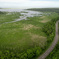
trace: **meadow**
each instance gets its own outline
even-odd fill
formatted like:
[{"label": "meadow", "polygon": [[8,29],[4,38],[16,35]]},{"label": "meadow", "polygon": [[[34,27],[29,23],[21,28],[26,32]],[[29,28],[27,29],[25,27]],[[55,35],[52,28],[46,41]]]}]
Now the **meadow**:
[{"label": "meadow", "polygon": [[[33,17],[28,17],[27,19],[29,20],[22,20],[17,22],[11,23],[6,23],[4,22],[9,22],[19,18],[19,16],[20,16],[22,15],[18,12],[14,12],[10,13],[5,12],[3,13],[4,12],[0,13],[0,59],[32,59],[39,56],[40,55],[49,47],[54,38],[55,26],[55,24],[58,19],[58,14],[54,12],[55,13],[51,12],[52,13],[49,12],[41,14],[44,16],[39,16],[41,17],[37,16]],[[51,29],[52,33],[48,31],[50,31]],[[54,20],[56,21],[51,21]],[[53,29],[52,27],[53,25]]]}]

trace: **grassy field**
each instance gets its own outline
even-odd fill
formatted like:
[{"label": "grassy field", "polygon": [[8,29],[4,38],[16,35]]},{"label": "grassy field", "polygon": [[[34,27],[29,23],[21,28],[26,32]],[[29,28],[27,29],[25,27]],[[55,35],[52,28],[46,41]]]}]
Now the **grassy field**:
[{"label": "grassy field", "polygon": [[[29,20],[23,20],[15,23],[5,24],[1,24],[0,27],[0,34],[1,32],[0,37],[0,41],[1,49],[5,49],[5,48],[9,49],[13,49],[11,48],[16,49],[20,48],[20,51],[24,49],[26,49],[34,46],[35,43],[35,45],[39,45],[41,46],[42,45],[43,47],[46,42],[46,37],[44,33],[42,32],[41,27],[45,24],[41,22],[40,22],[39,18],[41,17],[32,17],[34,18],[29,18]],[[5,17],[8,19],[7,17],[9,16]],[[5,20],[4,18],[3,20]],[[42,44],[43,42],[43,46]],[[12,19],[13,19],[13,18],[12,17]],[[39,21],[39,22],[38,23],[38,21]],[[1,21],[1,23],[2,23],[2,22]],[[39,39],[40,39],[40,40],[39,41]],[[45,42],[44,43],[44,41],[45,41]],[[2,44],[2,42],[3,42],[3,43]],[[40,44],[39,43],[40,41]]]},{"label": "grassy field", "polygon": [[[48,43],[47,42],[47,38],[46,34],[42,31],[42,27],[48,22],[52,20],[51,19],[58,17],[58,14],[56,13],[50,13],[52,14],[47,13],[43,14],[43,16],[30,17],[30,19],[28,16],[28,20],[22,20],[18,22],[12,23],[7,23],[9,24],[3,22],[9,22],[14,20],[18,18],[19,18],[20,14],[21,13],[3,13],[5,14],[0,14],[0,49],[1,59],[3,58],[7,58],[8,59],[9,57],[12,58],[12,57],[8,56],[8,58],[7,57],[7,55],[11,54],[13,56],[14,59],[14,57],[16,58],[17,57],[19,59],[19,57],[18,55],[22,53],[23,54],[23,52],[27,51],[29,49],[36,49],[36,50],[35,50],[37,54],[40,54],[39,51],[40,53],[42,48],[43,49],[45,49],[45,47]],[[31,59],[29,58],[33,57],[31,55],[31,53],[28,53],[32,51],[30,50],[29,50],[27,53],[31,56],[27,58]],[[41,50],[39,50],[38,51],[36,47],[40,47],[38,49],[39,49]],[[16,54],[14,53],[18,54],[16,57],[15,56],[14,54]],[[22,59],[23,56],[20,58],[21,59]],[[5,54],[5,57],[3,57],[4,55]],[[3,52],[4,54],[2,54]],[[5,24],[2,24],[3,23]],[[9,52],[10,50],[10,53]]]}]

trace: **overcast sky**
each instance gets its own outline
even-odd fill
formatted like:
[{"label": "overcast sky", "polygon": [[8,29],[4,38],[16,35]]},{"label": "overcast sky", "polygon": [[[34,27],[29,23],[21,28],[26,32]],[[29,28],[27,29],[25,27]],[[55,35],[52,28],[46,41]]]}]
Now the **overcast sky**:
[{"label": "overcast sky", "polygon": [[0,8],[3,8],[1,7],[6,8],[23,8],[21,9],[26,8],[46,8],[47,6],[47,8],[51,7],[55,8],[53,7],[59,7],[59,0],[0,0]]}]

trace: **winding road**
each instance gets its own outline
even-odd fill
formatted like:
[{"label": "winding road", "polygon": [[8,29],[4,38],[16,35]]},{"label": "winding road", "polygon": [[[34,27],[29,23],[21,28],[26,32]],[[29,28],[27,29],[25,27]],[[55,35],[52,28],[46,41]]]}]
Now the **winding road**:
[{"label": "winding road", "polygon": [[56,45],[58,41],[58,27],[59,19],[56,23],[56,29],[55,36],[54,40],[51,45],[46,51],[47,52],[45,52],[37,59],[44,59],[49,55]]}]

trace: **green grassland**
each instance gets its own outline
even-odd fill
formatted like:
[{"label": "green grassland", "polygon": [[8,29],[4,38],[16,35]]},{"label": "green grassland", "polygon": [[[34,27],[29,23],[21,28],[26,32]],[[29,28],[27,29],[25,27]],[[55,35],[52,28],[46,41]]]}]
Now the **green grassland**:
[{"label": "green grassland", "polygon": [[[19,18],[20,14],[21,13],[12,13],[8,15],[8,13],[2,13],[4,14],[0,14],[0,59],[5,59],[3,58],[10,59],[34,59],[32,58],[38,56],[46,50],[46,47],[45,46],[50,44],[51,43],[47,43],[48,39],[46,34],[42,31],[43,26],[47,23],[51,21],[53,18],[57,18],[58,16],[58,14],[56,13],[50,13],[52,14],[46,13],[50,15],[43,14],[43,16],[30,17],[30,19],[28,16],[28,20],[22,20],[18,22],[10,23],[5,23],[4,22],[9,22],[14,20],[18,18]],[[5,24],[1,24],[3,23],[4,23]]]},{"label": "green grassland", "polygon": [[[42,42],[43,42],[43,43],[44,46],[44,44],[43,40],[44,42],[46,39],[45,34],[42,32],[41,27],[42,27],[44,23],[38,22],[39,20],[40,22],[39,18],[41,17],[32,17],[34,18],[29,18],[29,20],[22,20],[18,22],[6,24],[1,24],[0,27],[0,34],[1,32],[0,37],[0,41],[1,43],[0,44],[2,49],[6,48],[10,48],[11,50],[11,48],[16,49],[20,48],[20,52],[22,49],[26,49],[32,47],[33,47],[34,43],[36,45],[38,45],[42,46],[40,45],[41,44],[42,44]],[[42,41],[40,44],[39,45],[39,42],[41,41],[42,38]],[[36,19],[37,19],[37,20],[36,21]],[[39,39],[40,39],[41,40],[39,40]],[[3,43],[2,44],[2,42],[3,42]],[[4,46],[4,47],[3,48],[3,46]]]}]

